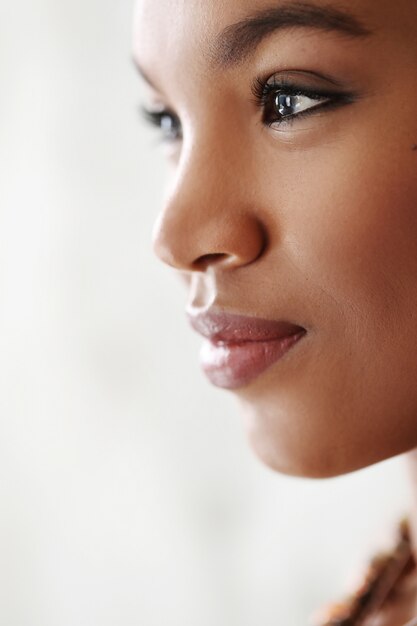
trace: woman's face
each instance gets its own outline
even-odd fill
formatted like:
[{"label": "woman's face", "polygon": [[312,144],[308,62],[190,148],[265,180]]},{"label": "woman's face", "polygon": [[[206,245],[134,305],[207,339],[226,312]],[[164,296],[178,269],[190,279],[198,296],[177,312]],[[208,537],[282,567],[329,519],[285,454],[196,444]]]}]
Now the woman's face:
[{"label": "woman's face", "polygon": [[[202,358],[205,371],[213,384],[233,390],[242,403],[249,438],[258,455],[273,468],[286,473],[309,476],[330,476],[354,470],[417,446],[417,4],[410,0],[370,0],[294,2],[275,0],[139,0],[135,22],[134,55],[141,72],[151,84],[148,107],[152,121],[159,125],[173,172],[165,204],[155,228],[155,250],[162,260],[194,277],[194,295],[190,307],[193,325],[205,336]],[[213,286],[209,303],[204,295],[208,285]]]}]

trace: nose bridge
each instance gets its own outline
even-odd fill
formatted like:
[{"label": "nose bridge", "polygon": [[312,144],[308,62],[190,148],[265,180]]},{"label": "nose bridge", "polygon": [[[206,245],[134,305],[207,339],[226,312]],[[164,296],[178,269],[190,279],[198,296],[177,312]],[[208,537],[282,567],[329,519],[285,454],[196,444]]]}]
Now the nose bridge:
[{"label": "nose bridge", "polygon": [[265,243],[264,231],[256,215],[256,208],[250,204],[247,186],[250,181],[249,163],[245,160],[243,151],[233,144],[233,137],[218,130],[211,133],[205,132],[183,146],[180,162],[166,198],[165,205],[155,225],[154,238],[155,251],[166,263],[182,270],[200,270],[208,264],[221,261],[231,267],[245,265],[256,259],[260,255]]}]

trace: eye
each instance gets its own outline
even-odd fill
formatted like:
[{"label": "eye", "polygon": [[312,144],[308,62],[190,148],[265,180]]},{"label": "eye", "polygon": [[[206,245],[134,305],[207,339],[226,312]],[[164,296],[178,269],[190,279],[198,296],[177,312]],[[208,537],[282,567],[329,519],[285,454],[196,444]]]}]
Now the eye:
[{"label": "eye", "polygon": [[282,92],[278,92],[274,97],[272,114],[282,119],[295,116],[302,112],[306,111],[317,106],[321,103],[328,101],[328,98],[324,97],[312,97],[300,94],[294,94]]},{"label": "eye", "polygon": [[313,112],[314,109],[320,108],[325,104],[330,102],[331,98],[327,95],[308,92],[303,92],[299,89],[290,86],[278,88],[267,84],[262,98],[263,114],[263,122],[272,127]]},{"label": "eye", "polygon": [[182,139],[182,132],[181,123],[178,116],[170,110],[163,107],[153,110],[142,108],[142,114],[146,122],[159,129],[163,142],[173,142]]},{"label": "eye", "polygon": [[352,95],[339,91],[313,87],[294,83],[274,75],[265,82],[257,79],[252,87],[257,103],[262,109],[262,119],[264,124],[275,129],[281,126],[296,122],[300,118],[313,114],[319,109],[329,108],[346,104],[353,101]]}]

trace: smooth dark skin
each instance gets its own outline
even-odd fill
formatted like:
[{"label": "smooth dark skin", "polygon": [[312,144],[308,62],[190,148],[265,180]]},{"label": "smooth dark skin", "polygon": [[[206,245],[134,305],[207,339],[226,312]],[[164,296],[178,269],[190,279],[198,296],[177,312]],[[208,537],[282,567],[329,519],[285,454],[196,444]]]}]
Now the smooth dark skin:
[{"label": "smooth dark skin", "polygon": [[[273,469],[295,475],[325,478],[349,472],[407,451],[412,473],[416,476],[417,425],[417,3],[412,0],[384,0],[314,1],[314,5],[347,10],[370,34],[352,35],[306,26],[276,31],[264,39],[252,54],[244,55],[237,64],[214,59],[221,32],[254,12],[283,5],[269,0],[139,0],[135,22],[134,59],[151,84],[149,106],[162,105],[175,113],[182,123],[183,139],[169,143],[166,154],[172,166],[172,178],[166,202],[155,228],[155,250],[162,260],[182,271],[214,273],[217,287],[215,306],[233,313],[294,322],[307,329],[307,335],[294,349],[250,384],[235,391],[243,407],[249,440],[259,457]],[[329,77],[342,93],[353,94],[350,104],[320,110],[285,125],[269,127],[262,122],[262,109],[254,104],[250,86],[258,75],[266,78],[285,71],[302,72],[317,90],[330,84],[318,75]],[[417,613],[414,588],[380,624],[401,625]],[[417,513],[412,520],[417,530]]]}]

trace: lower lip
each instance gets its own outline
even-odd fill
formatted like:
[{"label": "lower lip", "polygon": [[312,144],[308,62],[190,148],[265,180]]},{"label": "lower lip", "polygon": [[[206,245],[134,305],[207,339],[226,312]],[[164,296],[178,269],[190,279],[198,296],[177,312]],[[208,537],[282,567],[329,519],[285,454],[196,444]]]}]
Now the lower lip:
[{"label": "lower lip", "polygon": [[236,389],[247,385],[273,364],[280,359],[305,335],[304,331],[277,340],[243,342],[234,344],[230,343],[214,343],[207,339],[203,344],[200,357],[202,367],[210,382],[216,386],[227,389]]}]

